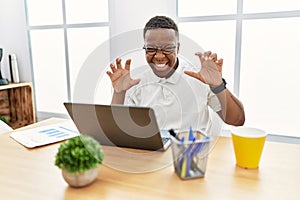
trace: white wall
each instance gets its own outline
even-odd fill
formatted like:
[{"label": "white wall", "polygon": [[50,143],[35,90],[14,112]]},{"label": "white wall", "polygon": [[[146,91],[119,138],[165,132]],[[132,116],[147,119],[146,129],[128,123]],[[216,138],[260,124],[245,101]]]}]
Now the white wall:
[{"label": "white wall", "polygon": [[[0,0],[0,46],[4,51],[4,56],[1,63],[3,76],[10,79],[8,60],[8,53],[15,53],[17,56],[19,68],[20,78],[21,81],[32,81],[32,77],[29,52],[26,24],[24,4],[24,0]],[[110,23],[110,36],[114,36],[127,31],[142,29],[147,21],[152,17],[156,15],[166,15],[176,20],[176,5],[173,0],[153,0],[149,1],[143,0],[109,0],[110,14],[109,13]],[[119,49],[118,44],[112,44],[112,49]],[[142,42],[142,36],[138,38]],[[129,44],[122,44],[123,47]]]},{"label": "white wall", "polygon": [[[110,37],[118,37],[122,33],[122,37],[111,41],[111,58],[118,56],[123,52],[127,50],[131,50],[135,47],[141,48],[143,44],[143,39],[142,30],[149,19],[157,15],[165,15],[170,17],[176,21],[176,4],[175,0],[150,0],[152,1],[144,0],[109,0],[109,3]],[[128,33],[129,30],[132,33]]]},{"label": "white wall", "polygon": [[0,46],[4,52],[1,64],[2,72],[3,77],[10,79],[9,67],[8,60],[8,54],[13,53],[17,55],[19,70],[20,81],[32,81],[30,62],[27,33],[26,30],[26,24],[24,4],[24,0],[0,0]]},{"label": "white wall", "polygon": [[124,32],[131,30],[139,29],[144,27],[145,23],[152,17],[156,15],[165,15],[170,17],[175,20],[176,14],[176,5],[175,0],[150,0],[152,1],[146,0],[109,0],[109,8],[110,6],[109,14],[111,29],[111,36]]}]

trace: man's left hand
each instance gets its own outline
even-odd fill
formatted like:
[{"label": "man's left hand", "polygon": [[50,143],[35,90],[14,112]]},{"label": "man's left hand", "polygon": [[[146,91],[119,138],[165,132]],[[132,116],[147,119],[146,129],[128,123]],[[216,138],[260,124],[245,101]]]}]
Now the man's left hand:
[{"label": "man's left hand", "polygon": [[208,51],[203,53],[198,52],[194,54],[199,57],[202,66],[200,72],[186,71],[184,73],[201,81],[207,84],[212,87],[216,87],[220,85],[222,82],[222,73],[223,59],[218,59],[216,53],[212,53],[211,51]]}]

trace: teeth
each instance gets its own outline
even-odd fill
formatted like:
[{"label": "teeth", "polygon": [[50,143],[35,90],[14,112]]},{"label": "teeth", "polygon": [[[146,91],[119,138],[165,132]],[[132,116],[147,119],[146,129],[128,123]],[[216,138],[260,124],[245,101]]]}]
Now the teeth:
[{"label": "teeth", "polygon": [[158,68],[161,68],[165,67],[165,64],[156,64]]}]

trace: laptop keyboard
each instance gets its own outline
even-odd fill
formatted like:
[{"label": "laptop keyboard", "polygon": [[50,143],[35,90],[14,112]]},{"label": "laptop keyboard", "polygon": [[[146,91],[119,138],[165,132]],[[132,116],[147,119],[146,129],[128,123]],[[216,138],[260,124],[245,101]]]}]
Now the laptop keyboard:
[{"label": "laptop keyboard", "polygon": [[172,138],[166,137],[162,137],[162,141],[164,145],[165,144]]}]

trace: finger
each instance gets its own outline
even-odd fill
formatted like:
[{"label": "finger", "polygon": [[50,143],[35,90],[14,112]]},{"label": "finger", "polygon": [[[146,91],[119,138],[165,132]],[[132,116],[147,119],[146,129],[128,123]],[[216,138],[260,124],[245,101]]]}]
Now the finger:
[{"label": "finger", "polygon": [[114,74],[109,71],[105,72],[107,73],[111,80],[113,82],[119,78],[119,76],[115,77]]},{"label": "finger", "polygon": [[113,73],[117,70],[114,64],[110,64],[110,67]]},{"label": "finger", "polygon": [[137,85],[140,81],[140,79],[134,79],[130,81],[131,85],[132,86]]},{"label": "finger", "polygon": [[205,61],[205,58],[203,54],[199,52],[195,53],[195,55],[199,57],[201,63]]},{"label": "finger", "polygon": [[106,72],[109,77],[113,76],[111,75],[113,74],[109,71]]},{"label": "finger", "polygon": [[223,59],[221,58],[217,60],[219,64],[223,65]]},{"label": "finger", "polygon": [[201,57],[203,54],[204,53],[198,52],[197,52],[194,54]]},{"label": "finger", "polygon": [[202,74],[191,71],[184,71],[184,73],[199,80],[204,83],[206,83],[204,79],[201,75]]},{"label": "finger", "polygon": [[116,61],[117,69],[122,69],[121,60],[121,58],[117,58]]},{"label": "finger", "polygon": [[200,80],[199,77],[200,79],[199,75],[200,74],[192,71],[184,71],[184,73],[190,76]]},{"label": "finger", "polygon": [[129,60],[126,60],[125,67],[126,70],[130,71],[130,69],[131,59],[127,59]]},{"label": "finger", "polygon": [[197,55],[200,59],[201,63],[208,60],[210,55],[211,55],[211,51],[207,51],[203,53],[198,52],[194,54]]},{"label": "finger", "polygon": [[205,53],[204,51],[204,56],[210,57],[208,56],[210,56],[212,52],[210,51],[206,51]]},{"label": "finger", "polygon": [[216,61],[216,62],[218,69],[218,71],[222,72],[223,60],[222,58]]},{"label": "finger", "polygon": [[210,59],[215,62],[217,61],[217,55],[218,54],[214,53],[210,55]]},{"label": "finger", "polygon": [[211,58],[210,57],[210,56],[212,52],[211,51],[207,51],[203,53],[205,54],[203,56],[205,61],[206,61]]}]

